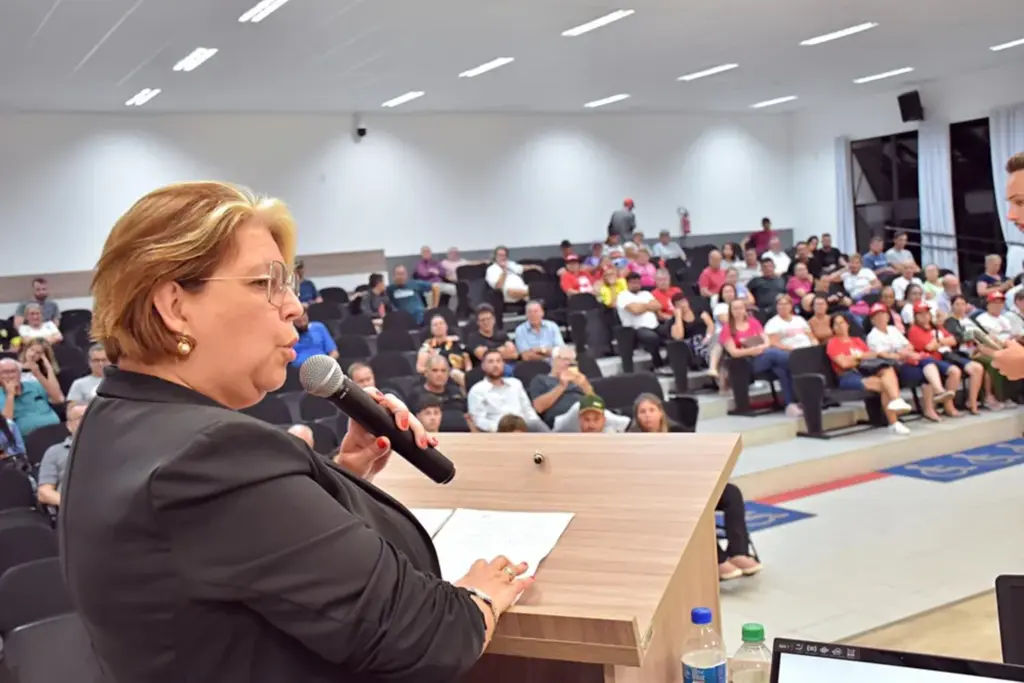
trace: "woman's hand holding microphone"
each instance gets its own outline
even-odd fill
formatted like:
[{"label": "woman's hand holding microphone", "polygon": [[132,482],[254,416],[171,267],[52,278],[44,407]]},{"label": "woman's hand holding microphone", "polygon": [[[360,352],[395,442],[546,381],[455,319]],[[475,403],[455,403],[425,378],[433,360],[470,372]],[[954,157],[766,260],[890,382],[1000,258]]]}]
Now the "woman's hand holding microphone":
[{"label": "woman's hand holding microphone", "polygon": [[485,633],[484,648],[485,650],[494,633],[498,620],[535,581],[535,577],[521,578],[528,568],[527,563],[514,563],[502,555],[488,562],[482,559],[476,561],[465,576],[454,585],[470,592],[474,601],[483,614],[485,622]]}]

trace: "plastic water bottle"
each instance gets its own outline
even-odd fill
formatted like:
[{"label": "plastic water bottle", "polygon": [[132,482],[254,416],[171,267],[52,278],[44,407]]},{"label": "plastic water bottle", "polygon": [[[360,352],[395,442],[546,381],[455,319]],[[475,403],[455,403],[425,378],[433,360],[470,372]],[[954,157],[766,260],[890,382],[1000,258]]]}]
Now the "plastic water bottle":
[{"label": "plastic water bottle", "polygon": [[756,623],[743,624],[742,631],[743,644],[729,661],[729,669],[730,683],[770,683],[772,653],[764,643],[765,638],[763,625]]},{"label": "plastic water bottle", "polygon": [[691,613],[692,630],[684,645],[682,661],[684,683],[727,683],[726,653],[720,636],[712,626],[712,611],[707,608],[694,608]]}]

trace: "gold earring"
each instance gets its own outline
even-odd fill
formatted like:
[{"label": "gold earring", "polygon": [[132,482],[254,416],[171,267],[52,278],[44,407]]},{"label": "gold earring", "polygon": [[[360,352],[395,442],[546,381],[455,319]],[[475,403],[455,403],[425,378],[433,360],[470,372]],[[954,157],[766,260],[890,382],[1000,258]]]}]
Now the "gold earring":
[{"label": "gold earring", "polygon": [[182,334],[179,338],[177,344],[177,352],[179,356],[186,357],[191,354],[196,344],[195,339],[186,334]]}]

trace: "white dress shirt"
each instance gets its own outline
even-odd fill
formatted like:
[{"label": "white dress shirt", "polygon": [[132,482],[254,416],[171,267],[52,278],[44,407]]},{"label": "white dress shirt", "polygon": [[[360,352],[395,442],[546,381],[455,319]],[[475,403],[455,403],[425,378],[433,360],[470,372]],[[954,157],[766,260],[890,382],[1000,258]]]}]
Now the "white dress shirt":
[{"label": "white dress shirt", "polygon": [[616,302],[619,317],[623,326],[635,329],[645,328],[650,329],[656,329],[659,324],[656,313],[652,311],[646,311],[640,314],[634,314],[625,309],[627,305],[637,303],[645,304],[656,301],[652,293],[644,290],[635,293],[625,290],[618,295]]},{"label": "white dress shirt", "polygon": [[542,425],[541,431],[547,431],[546,426],[536,412],[520,380],[515,378],[505,377],[496,385],[486,378],[473,385],[468,393],[468,408],[470,416],[478,429],[487,432],[495,432],[499,421],[505,415],[511,414],[520,416],[534,429]]}]

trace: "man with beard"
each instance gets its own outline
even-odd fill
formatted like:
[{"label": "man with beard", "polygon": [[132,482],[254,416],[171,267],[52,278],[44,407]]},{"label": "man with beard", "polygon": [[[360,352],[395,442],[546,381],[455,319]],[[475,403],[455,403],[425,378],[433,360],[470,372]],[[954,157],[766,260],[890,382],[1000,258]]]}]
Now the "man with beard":
[{"label": "man with beard", "polygon": [[513,377],[504,377],[504,362],[498,350],[489,350],[484,355],[481,366],[485,377],[469,389],[468,398],[469,417],[480,432],[495,432],[501,418],[507,415],[516,415],[525,420],[530,431],[543,432],[551,431],[537,414],[520,380]]},{"label": "man with beard", "polygon": [[337,347],[328,330],[324,324],[316,321],[309,321],[308,313],[304,313],[294,321],[294,325],[299,335],[299,339],[294,348],[297,357],[290,363],[296,367],[301,366],[304,361],[314,355],[327,355],[336,360],[339,356]]}]

